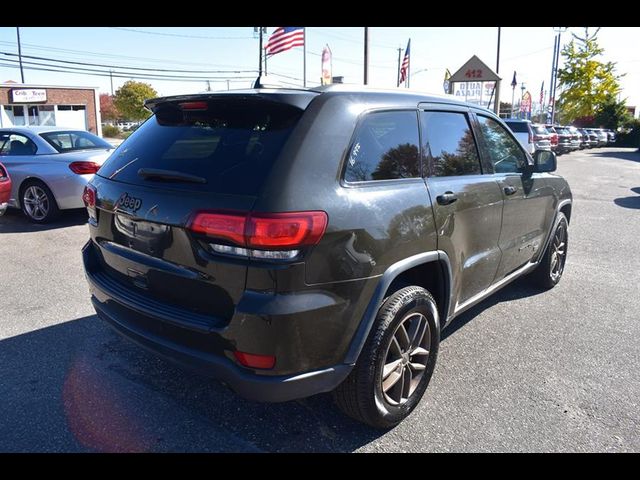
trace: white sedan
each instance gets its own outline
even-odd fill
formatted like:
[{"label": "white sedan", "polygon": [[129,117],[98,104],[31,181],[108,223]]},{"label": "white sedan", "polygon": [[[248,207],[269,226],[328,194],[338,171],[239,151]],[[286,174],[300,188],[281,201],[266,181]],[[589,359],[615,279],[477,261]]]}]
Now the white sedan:
[{"label": "white sedan", "polygon": [[12,189],[8,206],[20,208],[31,221],[38,223],[45,223],[54,219],[61,209],[83,208],[82,194],[85,186],[113,151],[114,147],[94,134],[81,130],[73,130],[57,127],[10,127],[0,129],[0,161],[4,164],[12,179]]}]

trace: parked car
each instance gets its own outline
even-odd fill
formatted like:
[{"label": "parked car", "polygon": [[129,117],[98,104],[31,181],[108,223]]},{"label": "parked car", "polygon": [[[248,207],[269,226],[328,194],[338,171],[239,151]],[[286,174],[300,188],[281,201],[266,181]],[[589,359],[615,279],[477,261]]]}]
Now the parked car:
[{"label": "parked car", "polygon": [[589,139],[588,148],[594,148],[598,146],[598,136],[594,129],[592,128],[586,128],[585,131],[587,132]]},{"label": "parked car", "polygon": [[572,141],[572,134],[565,128],[567,127],[556,126],[555,130],[558,136],[558,143],[556,151],[558,155],[570,152],[574,150],[574,144]]},{"label": "parked car", "polygon": [[583,128],[579,128],[577,129],[581,136],[580,150],[584,149],[589,148],[590,144],[589,135],[587,131]]},{"label": "parked car", "polygon": [[609,139],[608,135],[605,130],[601,128],[596,128],[598,129],[594,129],[598,137],[598,147],[602,147],[607,146]]},{"label": "parked car", "polygon": [[547,131],[550,135],[550,142],[551,150],[555,152],[557,151],[558,145],[558,135],[553,125],[545,125],[545,127]]},{"label": "parked car", "polygon": [[0,217],[5,213],[8,206],[11,190],[11,186],[12,184],[11,179],[5,167],[0,162]]},{"label": "parked car", "polygon": [[518,119],[510,119],[512,118],[503,120],[515,135],[518,140],[528,153],[533,154],[536,149],[534,139],[534,133],[530,120]]},{"label": "parked car", "polygon": [[533,132],[533,138],[535,151],[540,150],[551,150],[551,134],[547,130],[545,126],[540,124],[530,124]]},{"label": "parked car", "polygon": [[172,360],[217,378],[248,399],[282,402],[333,390],[337,405],[350,416],[375,427],[390,428],[405,418],[418,404],[434,371],[441,332],[454,318],[516,278],[531,273],[531,280],[543,288],[552,288],[561,279],[567,255],[567,232],[573,201],[568,183],[557,174],[554,152],[540,151],[531,156],[499,118],[486,109],[451,99],[415,93],[366,89],[341,85],[306,89],[262,89],[164,97],[145,102],[153,114],[104,164],[84,190],[90,238],[83,250],[84,267],[96,313],[123,335]]},{"label": "parked car", "polygon": [[113,150],[113,146],[90,132],[56,127],[9,127],[0,129],[0,159],[12,177],[12,188],[9,206],[20,208],[29,219],[36,223],[45,223],[54,219],[62,209],[84,208],[81,197],[86,184]]},{"label": "parked car", "polygon": [[609,129],[607,130],[606,130],[608,137],[608,145],[610,146],[616,143],[616,134],[613,130]]},{"label": "parked car", "polygon": [[571,150],[579,150],[582,142],[582,136],[576,127],[572,126],[565,126],[565,130],[571,137]]}]

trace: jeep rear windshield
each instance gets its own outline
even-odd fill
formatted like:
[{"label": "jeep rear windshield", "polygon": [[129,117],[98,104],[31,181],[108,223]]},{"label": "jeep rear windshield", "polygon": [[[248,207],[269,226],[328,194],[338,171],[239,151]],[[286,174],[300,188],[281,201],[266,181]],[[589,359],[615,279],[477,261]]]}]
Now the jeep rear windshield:
[{"label": "jeep rear windshield", "polygon": [[[301,109],[283,103],[245,98],[162,104],[155,108],[155,115],[148,120],[122,144],[98,171],[98,175],[125,183],[212,192],[253,195],[257,194],[265,177],[269,172],[290,134],[303,113]],[[180,181],[180,174],[169,180],[141,175],[141,171],[155,170],[168,171],[204,179],[204,182]]]}]

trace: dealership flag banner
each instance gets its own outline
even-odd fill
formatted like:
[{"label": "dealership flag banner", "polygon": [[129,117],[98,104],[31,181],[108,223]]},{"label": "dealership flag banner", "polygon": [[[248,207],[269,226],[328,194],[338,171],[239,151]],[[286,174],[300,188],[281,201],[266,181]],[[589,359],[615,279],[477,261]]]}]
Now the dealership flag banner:
[{"label": "dealership flag banner", "polygon": [[277,27],[269,38],[265,48],[267,55],[273,55],[290,49],[297,46],[304,46],[304,27]]},{"label": "dealership flag banner", "polygon": [[445,72],[444,81],[443,83],[444,93],[449,93],[450,84],[450,80],[451,74],[448,68],[447,68]]},{"label": "dealership flag banner", "polygon": [[322,70],[321,85],[328,85],[332,83],[332,54],[328,44],[323,48],[321,59],[321,68]]},{"label": "dealership flag banner", "polygon": [[408,73],[410,62],[410,43],[411,39],[409,39],[405,53],[402,63],[400,71],[400,78],[399,83],[402,83],[408,80]]}]

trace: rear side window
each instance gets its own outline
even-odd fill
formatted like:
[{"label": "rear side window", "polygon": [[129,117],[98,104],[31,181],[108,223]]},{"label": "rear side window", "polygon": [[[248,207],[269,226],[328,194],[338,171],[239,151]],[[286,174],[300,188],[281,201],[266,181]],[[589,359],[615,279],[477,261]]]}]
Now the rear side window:
[{"label": "rear side window", "polygon": [[382,180],[421,177],[419,153],[419,137],[416,111],[389,111],[370,113],[361,122],[356,132],[355,139],[351,147],[348,158],[344,177],[347,182],[357,182],[373,180]]},{"label": "rear side window", "polygon": [[[198,102],[197,109],[185,110],[174,104],[161,105],[154,115],[132,134],[105,163],[97,174],[121,182],[147,185],[160,184],[175,188],[223,193],[256,195],[289,136],[303,113],[301,109],[285,104],[256,99],[241,98]],[[173,182],[167,184],[158,179],[143,179],[137,173],[142,168],[168,170],[204,178],[205,184]]]},{"label": "rear side window", "polygon": [[22,155],[34,155],[37,150],[37,146],[28,138],[22,135],[9,132],[0,133],[0,155],[9,155],[13,156]]},{"label": "rear side window", "polygon": [[534,133],[538,134],[545,135],[549,133],[545,127],[543,126],[535,126],[533,127]]},{"label": "rear side window", "polygon": [[512,122],[506,121],[508,122],[505,122],[508,126],[513,132],[522,133],[527,133],[529,132],[528,127],[526,122]]},{"label": "rear side window", "polygon": [[113,146],[100,138],[88,132],[80,131],[57,131],[39,134],[59,152],[66,152],[75,150],[98,149],[112,149]]},{"label": "rear side window", "polygon": [[423,150],[426,157],[430,159],[432,175],[436,177],[481,174],[481,168],[477,147],[466,114],[455,112],[443,112],[427,111],[421,113],[421,121],[423,137]]}]

